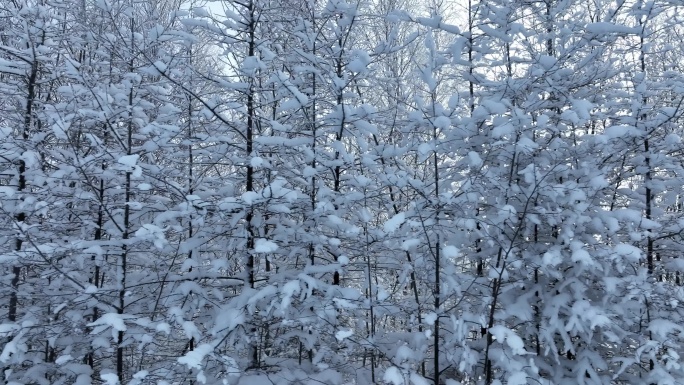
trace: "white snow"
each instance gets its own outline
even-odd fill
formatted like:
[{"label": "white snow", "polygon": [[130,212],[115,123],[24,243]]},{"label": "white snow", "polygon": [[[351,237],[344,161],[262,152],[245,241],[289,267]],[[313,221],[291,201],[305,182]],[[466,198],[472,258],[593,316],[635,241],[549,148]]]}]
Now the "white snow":
[{"label": "white snow", "polygon": [[347,68],[349,71],[358,73],[362,72],[366,70],[366,63],[363,61],[359,59],[355,59],[353,60],[347,64]]},{"label": "white snow", "polygon": [[260,157],[252,157],[250,161],[250,165],[253,167],[260,167],[264,164],[264,160]]},{"label": "white snow", "polygon": [[139,155],[135,154],[131,155],[128,155],[122,156],[118,159],[118,163],[119,163],[126,166],[133,167],[136,165],[139,158]]},{"label": "white snow", "polygon": [[377,300],[382,302],[383,301],[390,297],[390,293],[385,290],[384,288],[380,287],[378,287],[377,292]]},{"label": "white snow", "polygon": [[243,193],[241,197],[242,201],[246,204],[248,205],[252,205],[255,201],[259,199],[259,195],[256,192],[252,191],[248,191],[244,193]]},{"label": "white snow", "polygon": [[514,354],[519,355],[526,354],[524,347],[524,343],[521,338],[510,329],[504,326],[500,325],[496,325],[488,329],[488,330],[495,338],[499,343],[506,344],[511,350]]},{"label": "white snow", "polygon": [[433,312],[425,314],[423,318],[428,325],[434,325],[434,324],[438,317],[436,313]]},{"label": "white snow", "polygon": [[391,233],[397,230],[405,221],[405,213],[401,212],[392,217],[388,221],[384,223],[383,230],[384,228],[385,233]]},{"label": "white snow", "polygon": [[[99,318],[95,321],[86,325],[89,326],[105,326],[110,327],[117,331],[126,331],[127,329],[125,323],[124,318],[128,318],[124,315],[115,313],[105,313]],[[92,332],[95,333],[95,331]]]},{"label": "white snow", "polygon": [[557,62],[556,58],[552,56],[551,56],[544,55],[540,56],[539,61],[540,65],[546,70],[548,71],[549,70],[555,66]]},{"label": "white snow", "polygon": [[613,249],[616,254],[624,258],[630,262],[637,262],[642,258],[642,254],[640,249],[628,244],[623,243],[616,245]]},{"label": "white snow", "polygon": [[0,337],[7,337],[19,330],[20,330],[20,326],[16,324],[10,323],[6,323],[4,324],[0,324]]},{"label": "white snow", "polygon": [[468,158],[470,166],[475,167],[479,167],[484,163],[479,155],[479,154],[471,150],[468,154]]},{"label": "white snow", "polygon": [[402,247],[401,245],[402,250],[408,251],[414,247],[419,246],[421,242],[419,239],[411,238],[413,239],[408,239],[402,242]]},{"label": "white snow", "polygon": [[681,142],[681,138],[678,134],[674,133],[669,133],[671,134],[667,134],[665,138],[665,143],[669,144],[670,145],[679,145]]},{"label": "white snow", "polygon": [[170,334],[171,330],[171,328],[169,324],[164,322],[162,322],[158,324],[157,325],[155,328],[156,331],[164,333],[168,335]]},{"label": "white snow", "polygon": [[572,102],[572,107],[575,112],[579,118],[583,120],[587,120],[591,118],[591,109],[594,107],[592,103],[586,100],[580,99],[574,99],[570,102]]},{"label": "white snow", "polygon": [[404,377],[400,370],[396,366],[392,366],[387,368],[383,376],[383,381],[392,385],[405,385]]},{"label": "white snow", "polygon": [[429,381],[425,378],[419,374],[415,372],[411,372],[409,377],[411,385],[432,385],[434,381]]},{"label": "white snow", "polygon": [[297,280],[293,280],[286,283],[281,289],[281,293],[283,294],[283,298],[281,301],[281,305],[280,307],[283,312],[290,306],[292,298],[294,295],[298,294],[301,290],[300,282]]},{"label": "white snow", "polygon": [[518,371],[509,375],[507,381],[506,385],[526,385],[528,384],[527,377],[526,373],[522,371]]},{"label": "white snow", "polygon": [[448,129],[451,125],[451,121],[448,117],[444,116],[440,116],[435,119],[433,123],[435,127],[439,129],[444,130]]},{"label": "white snow", "polygon": [[571,110],[566,110],[561,113],[561,119],[562,119],[569,122],[573,124],[578,124],[581,122],[580,121],[579,117],[575,111]]},{"label": "white snow", "polygon": [[509,135],[513,133],[515,129],[513,125],[509,123],[504,123],[493,128],[491,132],[491,134],[493,138],[501,138],[507,135]]},{"label": "white snow", "polygon": [[148,376],[149,375],[149,371],[145,370],[141,370],[141,371],[136,372],[133,376],[134,379],[141,380]]},{"label": "white snow", "polygon": [[341,341],[353,335],[353,331],[351,329],[347,329],[345,330],[340,330],[335,333],[335,336],[338,341]]},{"label": "white snow", "polygon": [[2,140],[6,138],[11,135],[13,130],[10,127],[6,126],[2,125],[4,126],[0,126],[0,140]]},{"label": "white snow", "polygon": [[552,267],[556,266],[562,262],[563,261],[562,257],[557,249],[552,249],[544,253],[544,254],[542,258],[542,266],[546,267],[547,266]]},{"label": "white snow", "polygon": [[676,323],[669,320],[663,319],[655,319],[650,321],[647,330],[655,334],[657,339],[665,339],[669,334],[674,333],[681,333],[684,331],[684,327]]},{"label": "white snow", "polygon": [[245,316],[244,311],[235,309],[226,309],[221,311],[213,328],[212,329],[212,334],[217,334],[222,332],[226,333],[232,331],[238,326],[245,322]]},{"label": "white snow", "polygon": [[202,369],[202,362],[206,356],[213,352],[214,349],[212,345],[208,344],[201,344],[191,351],[185,354],[185,356],[177,358],[179,363],[187,366],[192,369]]},{"label": "white snow", "polygon": [[100,375],[100,377],[104,382],[105,385],[118,385],[119,381],[118,376],[114,373],[105,373]]},{"label": "white snow", "polygon": [[72,356],[67,354],[68,355],[63,355],[58,357],[55,361],[55,364],[58,365],[62,365],[72,360],[73,359]]},{"label": "white snow", "polygon": [[608,127],[604,131],[604,133],[609,139],[625,137],[632,133],[636,129],[632,126],[620,125],[616,125]]},{"label": "white snow", "polygon": [[570,245],[570,249],[572,250],[571,260],[574,262],[579,262],[584,265],[593,265],[594,261],[588,252],[583,248],[583,244],[578,241],[572,241]]},{"label": "white snow", "polygon": [[600,34],[611,34],[615,33],[620,34],[639,34],[640,32],[639,28],[633,27],[629,27],[622,25],[618,25],[613,23],[605,22],[596,22],[587,24],[585,28],[588,32],[599,35]]},{"label": "white snow", "polygon": [[432,146],[428,143],[421,143],[418,147],[418,153],[423,156],[426,155],[432,151]]},{"label": "white snow", "polygon": [[459,249],[452,245],[448,245],[444,247],[443,246],[442,253],[443,257],[448,258],[454,258],[458,256],[459,254]]},{"label": "white snow", "polygon": [[210,16],[209,12],[205,9],[201,7],[193,7],[191,10],[194,15],[194,16],[201,17],[208,17]]},{"label": "white snow", "polygon": [[486,108],[489,114],[495,115],[498,114],[505,114],[508,110],[508,109],[505,104],[501,103],[501,102],[490,99],[486,99],[481,102],[481,105]]},{"label": "white snow", "polygon": [[254,251],[258,253],[270,253],[275,252],[278,248],[277,244],[271,241],[261,238],[259,238],[255,240],[255,244]]},{"label": "white snow", "polygon": [[154,245],[157,249],[163,249],[167,242],[164,231],[163,229],[155,225],[151,224],[143,224],[135,233],[135,237],[141,238],[145,240],[152,241]]},{"label": "white snow", "polygon": [[306,178],[308,178],[317,174],[317,171],[313,168],[309,166],[305,166],[302,172],[302,176]]}]

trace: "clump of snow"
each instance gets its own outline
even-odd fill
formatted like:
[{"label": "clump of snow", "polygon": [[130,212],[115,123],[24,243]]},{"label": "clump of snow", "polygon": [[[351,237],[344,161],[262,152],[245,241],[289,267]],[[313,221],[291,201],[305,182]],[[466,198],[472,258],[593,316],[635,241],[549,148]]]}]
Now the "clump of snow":
[{"label": "clump of snow", "polygon": [[261,238],[257,238],[259,239],[256,239],[255,244],[254,251],[258,253],[270,253],[275,252],[278,248],[277,244],[271,241]]},{"label": "clump of snow", "polygon": [[493,138],[501,138],[507,135],[509,135],[513,133],[515,129],[513,125],[509,123],[504,123],[493,128],[491,132],[491,134]]},{"label": "clump of snow", "polygon": [[250,165],[253,167],[259,167],[263,165],[264,164],[264,160],[260,157],[253,157],[250,161]]},{"label": "clump of snow", "polygon": [[103,373],[105,374],[101,374],[100,378],[103,380],[105,385],[118,385],[119,381],[118,376],[114,373]]},{"label": "clump of snow", "polygon": [[681,333],[684,331],[684,327],[680,325],[669,320],[663,319],[655,319],[650,321],[647,330],[651,332],[655,335],[657,339],[666,339],[669,334],[673,333]]},{"label": "clump of snow", "polygon": [[613,249],[616,254],[631,262],[638,262],[641,258],[642,254],[640,249],[631,245],[622,243],[617,245]]},{"label": "clump of snow", "polygon": [[590,255],[583,247],[582,243],[576,241],[572,241],[570,247],[572,251],[571,260],[574,262],[578,262],[584,265],[593,265],[594,261]]},{"label": "clump of snow", "polygon": [[92,285],[87,285],[84,291],[87,294],[94,294],[98,292],[98,288],[96,286]]},{"label": "clump of snow", "polygon": [[340,330],[335,333],[335,336],[338,341],[341,341],[353,335],[353,331],[350,329],[346,330]]},{"label": "clump of snow", "polygon": [[99,318],[93,322],[86,325],[90,327],[95,327],[90,334],[98,334],[107,329],[110,328],[112,329],[112,337],[117,339],[118,332],[127,330],[125,322],[125,318],[131,318],[131,316],[115,313],[106,313]]},{"label": "clump of snow", "polygon": [[60,365],[62,365],[72,360],[73,359],[71,355],[64,355],[59,357],[55,360],[55,364]]},{"label": "clump of snow", "polygon": [[433,312],[426,314],[424,317],[425,322],[429,325],[434,325],[434,324],[438,317],[436,313]]},{"label": "clump of snow", "polygon": [[454,258],[458,256],[459,254],[459,249],[452,245],[447,245],[442,249],[442,253],[445,258]]},{"label": "clump of snow", "polygon": [[201,7],[195,7],[191,9],[191,10],[194,15],[198,17],[210,17],[210,15],[207,10]]},{"label": "clump of snow", "polygon": [[603,34],[637,34],[641,32],[638,28],[634,27],[629,27],[622,25],[618,25],[613,23],[605,22],[596,22],[587,24],[585,28],[586,28],[587,32],[598,35]]},{"label": "clump of snow", "polygon": [[156,248],[163,249],[167,242],[165,237],[164,230],[156,225],[150,224],[145,224],[135,232],[135,236],[143,239],[152,241]]},{"label": "clump of snow", "polygon": [[347,68],[349,71],[359,73],[365,71],[366,67],[366,64],[361,60],[357,58],[353,60],[347,64]]},{"label": "clump of snow", "polygon": [[423,156],[427,154],[431,151],[432,151],[432,146],[428,143],[421,143],[418,147],[418,153]]},{"label": "clump of snow", "polygon": [[436,128],[444,130],[449,128],[451,125],[451,121],[448,117],[444,116],[440,116],[435,119],[433,123]]},{"label": "clump of snow", "polygon": [[256,192],[252,191],[248,191],[244,193],[243,193],[241,198],[245,204],[252,205],[259,197],[259,196]]},{"label": "clump of snow", "polygon": [[513,354],[521,355],[526,353],[524,347],[524,343],[520,337],[507,327],[500,325],[496,325],[488,329],[489,331],[499,343],[505,343],[512,350]]},{"label": "clump of snow", "polygon": [[155,331],[162,332],[168,335],[170,334],[171,329],[169,324],[164,322],[162,322],[156,325]]},{"label": "clump of snow", "polygon": [[402,242],[402,247],[401,245],[402,250],[403,250],[407,251],[416,246],[420,245],[421,241],[418,239],[412,238],[414,239],[409,239]]},{"label": "clump of snow", "polygon": [[123,156],[118,159],[118,163],[119,163],[126,166],[133,167],[136,165],[140,155],[134,154],[133,155],[129,155]]},{"label": "clump of snow", "polygon": [[508,110],[505,104],[501,103],[501,102],[489,99],[488,99],[481,101],[481,105],[486,109],[489,114],[505,114]]},{"label": "clump of snow", "polygon": [[378,288],[377,299],[379,301],[383,301],[390,297],[390,295],[384,288],[380,287]]},{"label": "clump of snow", "polygon": [[542,258],[542,266],[546,267],[547,266],[554,267],[561,263],[562,261],[562,257],[560,254],[559,250],[555,249],[551,249],[545,253],[544,254]]},{"label": "clump of snow", "polygon": [[283,292],[283,298],[281,302],[281,311],[284,311],[290,306],[292,297],[300,292],[301,289],[299,280],[288,281],[281,289],[282,294]]},{"label": "clump of snow", "polygon": [[557,59],[552,56],[542,55],[539,59],[539,63],[545,70],[549,70],[554,67],[554,66],[557,62]]},{"label": "clump of snow", "polygon": [[179,363],[188,366],[188,368],[201,369],[203,359],[208,355],[213,352],[213,347],[209,344],[201,344],[191,351],[187,353],[182,357],[177,358]]},{"label": "clump of snow", "polygon": [[[144,383],[143,381],[149,374],[150,373],[146,370],[142,370],[137,372],[133,375],[133,380],[129,381],[127,385],[140,385]],[[156,385],[160,385],[159,381]]]},{"label": "clump of snow", "polygon": [[635,128],[631,126],[623,125],[617,125],[608,127],[604,130],[604,134],[610,139],[623,137],[630,136],[635,132]]},{"label": "clump of snow", "polygon": [[383,227],[386,234],[387,233],[391,233],[397,230],[405,221],[405,213],[402,212],[395,215],[386,222],[385,223]]},{"label": "clump of snow", "polygon": [[561,113],[561,119],[562,119],[569,122],[573,124],[578,124],[581,122],[580,121],[579,117],[575,111],[571,110],[566,110]]},{"label": "clump of snow", "polygon": [[12,134],[12,128],[11,128],[7,126],[0,126],[0,140],[3,139],[4,139]]},{"label": "clump of snow", "polygon": [[507,385],[524,385],[528,384],[527,380],[527,376],[525,372],[521,371],[518,371],[513,373],[509,375],[507,381]]},{"label": "clump of snow", "polygon": [[410,376],[409,378],[412,385],[431,385],[433,381],[429,381],[419,374],[415,372],[411,372]]},{"label": "clump of snow", "polygon": [[396,367],[392,366],[392,367],[387,368],[383,376],[383,381],[390,384],[395,385],[404,385],[404,377],[400,370]]},{"label": "clump of snow", "polygon": [[479,155],[479,154],[471,150],[468,154],[468,158],[470,166],[475,167],[479,167],[484,163]]},{"label": "clump of snow", "polygon": [[669,144],[670,145],[677,145],[681,143],[681,139],[680,136],[674,133],[669,133],[671,134],[666,135],[665,139],[665,143]]},{"label": "clump of snow", "polygon": [[229,332],[233,330],[245,321],[244,311],[233,309],[227,309],[221,312],[212,330],[212,334],[216,334],[220,332]]}]

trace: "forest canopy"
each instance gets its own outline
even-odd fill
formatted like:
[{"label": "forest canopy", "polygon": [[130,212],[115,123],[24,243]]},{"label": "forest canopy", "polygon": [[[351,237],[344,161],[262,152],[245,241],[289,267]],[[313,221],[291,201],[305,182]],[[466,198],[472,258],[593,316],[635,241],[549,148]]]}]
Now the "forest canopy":
[{"label": "forest canopy", "polygon": [[0,2],[0,372],[5,384],[209,385],[570,385],[683,384],[684,325],[684,150],[684,3],[677,0],[189,0],[7,0]]}]

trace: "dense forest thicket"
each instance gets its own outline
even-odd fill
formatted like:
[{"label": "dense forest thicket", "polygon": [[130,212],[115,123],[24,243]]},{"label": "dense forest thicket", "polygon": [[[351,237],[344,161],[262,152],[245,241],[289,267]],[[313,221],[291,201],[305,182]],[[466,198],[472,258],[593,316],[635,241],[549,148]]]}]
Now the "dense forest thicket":
[{"label": "dense forest thicket", "polygon": [[206,2],[177,0],[5,0],[0,3],[0,372],[6,384],[311,385],[605,385],[684,384],[684,171],[684,2],[673,0],[237,0]]}]

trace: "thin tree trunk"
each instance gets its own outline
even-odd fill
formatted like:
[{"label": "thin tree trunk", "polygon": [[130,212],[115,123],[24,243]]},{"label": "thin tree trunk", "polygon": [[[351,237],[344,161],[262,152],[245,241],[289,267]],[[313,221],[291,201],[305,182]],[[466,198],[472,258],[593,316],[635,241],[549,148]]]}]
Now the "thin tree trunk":
[{"label": "thin tree trunk", "polygon": [[[254,215],[251,207],[246,214],[247,230],[246,238],[247,256],[246,267],[248,279],[247,284],[250,289],[255,289],[256,281],[256,261],[254,252],[255,238],[258,235],[253,222]],[[255,126],[255,95],[253,79],[250,79],[247,94],[247,106],[246,149],[246,158],[251,157],[253,152],[253,138]],[[249,17],[248,32],[249,38],[247,55],[253,57],[256,49],[255,32],[256,25],[255,14],[255,6],[252,0],[248,5],[247,10]],[[260,366],[259,360],[258,341],[256,337],[257,330],[256,325],[252,324],[250,329],[251,335],[249,341],[249,351],[248,355],[250,360],[248,367],[254,369]],[[247,160],[246,173],[245,188],[247,192],[254,191],[254,169],[249,160]]]}]

